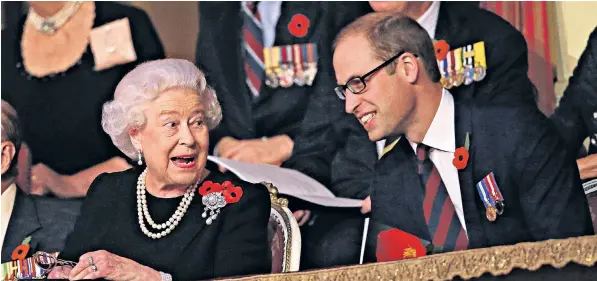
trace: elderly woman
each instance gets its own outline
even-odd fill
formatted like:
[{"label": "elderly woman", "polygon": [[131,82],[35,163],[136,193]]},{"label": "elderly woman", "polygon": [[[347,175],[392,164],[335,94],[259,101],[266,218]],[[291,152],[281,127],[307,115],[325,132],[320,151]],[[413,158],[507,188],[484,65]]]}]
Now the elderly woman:
[{"label": "elderly woman", "polygon": [[92,184],[73,231],[68,238],[61,258],[79,262],[74,268],[64,266],[54,269],[49,277],[75,280],[103,278],[111,280],[193,280],[271,272],[267,237],[267,226],[270,209],[270,200],[265,187],[247,183],[233,176],[206,170],[209,141],[209,131],[221,121],[221,109],[213,90],[207,86],[204,74],[188,61],[175,59],[165,59],[142,64],[126,75],[116,88],[114,100],[103,105],[102,126],[120,150],[146,168],[99,175]]}]

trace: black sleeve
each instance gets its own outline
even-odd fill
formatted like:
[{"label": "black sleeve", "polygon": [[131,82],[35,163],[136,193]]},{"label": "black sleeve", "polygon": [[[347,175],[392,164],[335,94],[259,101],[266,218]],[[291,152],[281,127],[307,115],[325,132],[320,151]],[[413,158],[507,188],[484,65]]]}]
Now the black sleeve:
[{"label": "black sleeve", "polygon": [[248,187],[243,187],[243,195],[239,202],[232,204],[226,215],[226,221],[223,226],[218,241],[217,251],[214,263],[215,264],[214,273],[215,276],[224,277],[254,274],[263,274],[271,272],[271,262],[267,232],[267,227],[269,220],[271,203],[268,193],[263,185],[245,185]]},{"label": "black sleeve", "polygon": [[520,189],[519,194],[524,217],[532,235],[537,241],[549,239],[556,239],[594,234],[587,201],[581,183],[578,169],[573,157],[566,150],[563,141],[558,136],[551,122],[535,109],[536,112],[524,111],[514,120],[518,120],[516,125],[525,128],[521,139],[515,142],[519,144],[515,150],[514,173],[520,175],[520,179],[517,185]]},{"label": "black sleeve", "polygon": [[562,98],[561,98],[559,106],[551,117],[560,134],[565,140],[570,153],[576,154],[584,141],[588,136],[592,125],[589,123],[593,117],[593,112],[597,111],[597,27],[591,34],[586,48],[580,58]]},{"label": "black sleeve", "polygon": [[77,218],[73,231],[68,235],[63,252],[60,254],[60,258],[63,259],[77,262],[82,254],[95,250],[95,245],[98,245],[101,238],[101,225],[110,224],[109,219],[107,222],[102,219],[105,218],[106,210],[110,209],[110,201],[102,197],[102,190],[115,183],[108,180],[108,174],[100,174],[93,182],[90,187],[83,203],[80,214]]}]

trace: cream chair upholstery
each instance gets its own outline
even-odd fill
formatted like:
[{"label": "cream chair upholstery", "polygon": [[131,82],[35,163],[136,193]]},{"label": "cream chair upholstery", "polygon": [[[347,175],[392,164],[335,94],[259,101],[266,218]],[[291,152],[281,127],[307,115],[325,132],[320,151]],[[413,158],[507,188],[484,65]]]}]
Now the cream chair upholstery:
[{"label": "cream chair upholstery", "polygon": [[270,241],[272,258],[272,273],[282,273],[298,271],[300,265],[301,243],[301,236],[299,226],[288,206],[288,200],[284,198],[278,198],[278,191],[276,187],[269,183],[263,183],[267,187],[270,193],[271,203],[272,203],[268,231]]}]

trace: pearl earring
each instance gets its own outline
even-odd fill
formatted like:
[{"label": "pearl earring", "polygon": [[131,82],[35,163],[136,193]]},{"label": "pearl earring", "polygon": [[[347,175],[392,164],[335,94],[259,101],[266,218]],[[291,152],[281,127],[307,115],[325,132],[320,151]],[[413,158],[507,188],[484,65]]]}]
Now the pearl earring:
[{"label": "pearl earring", "polygon": [[141,150],[138,150],[138,159],[137,163],[140,167],[143,163],[142,158],[142,154]]}]

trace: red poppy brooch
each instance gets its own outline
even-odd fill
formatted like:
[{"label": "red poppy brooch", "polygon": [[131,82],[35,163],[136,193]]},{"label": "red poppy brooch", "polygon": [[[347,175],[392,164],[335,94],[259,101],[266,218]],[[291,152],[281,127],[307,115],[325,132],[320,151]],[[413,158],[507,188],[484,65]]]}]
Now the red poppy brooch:
[{"label": "red poppy brooch", "polygon": [[30,245],[29,244],[31,240],[31,236],[29,236],[24,239],[20,245],[16,247],[14,251],[12,253],[11,258],[13,261],[20,260],[25,260],[30,249]]},{"label": "red poppy brooch", "polygon": [[304,15],[299,13],[294,15],[288,25],[288,29],[289,31],[293,36],[301,38],[306,36],[307,35],[310,24],[310,22],[308,18]]},{"label": "red poppy brooch", "polygon": [[440,40],[436,42],[435,41],[434,46],[436,58],[439,61],[441,61],[445,59],[450,49],[450,47],[448,43],[444,40]]},{"label": "red poppy brooch", "polygon": [[224,207],[228,204],[236,203],[241,199],[243,192],[242,188],[239,186],[234,186],[230,181],[226,181],[221,184],[210,181],[205,181],[198,190],[202,197],[202,202],[205,207],[201,217],[206,218],[206,224],[209,225],[215,220],[220,212],[220,209]]},{"label": "red poppy brooch", "polygon": [[454,155],[453,164],[458,170],[462,170],[466,168],[469,158],[469,149],[470,143],[469,138],[469,134],[467,131],[465,143],[464,147],[460,147],[455,150]]}]

